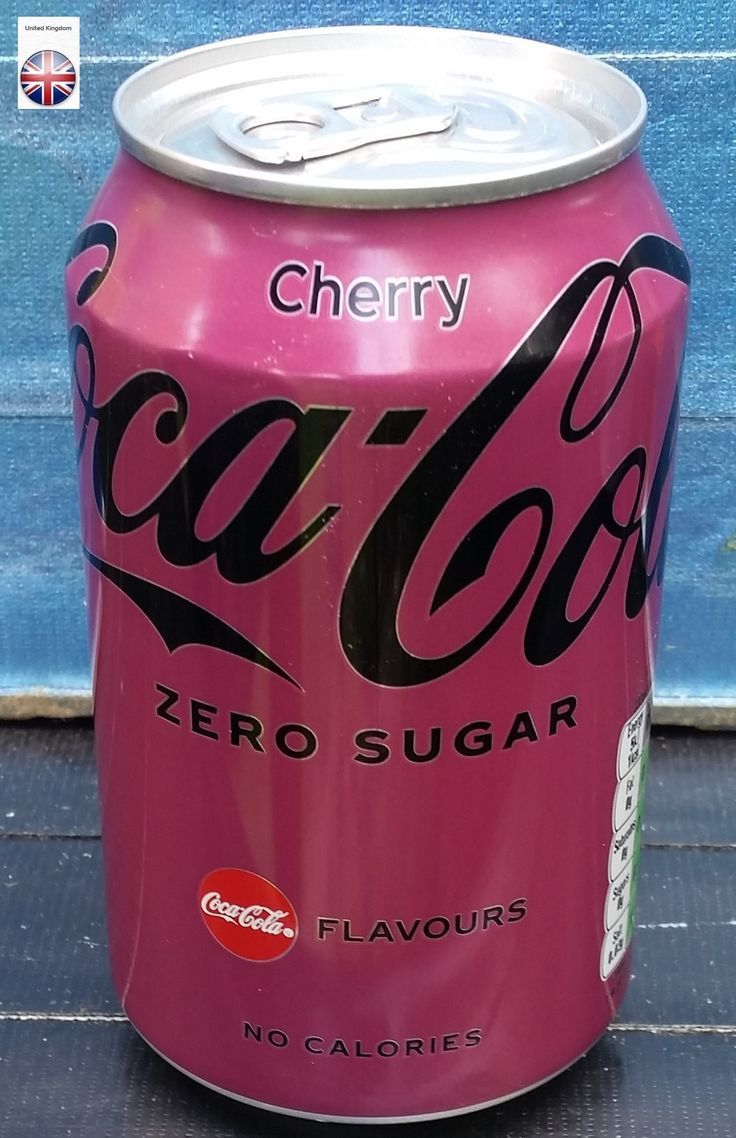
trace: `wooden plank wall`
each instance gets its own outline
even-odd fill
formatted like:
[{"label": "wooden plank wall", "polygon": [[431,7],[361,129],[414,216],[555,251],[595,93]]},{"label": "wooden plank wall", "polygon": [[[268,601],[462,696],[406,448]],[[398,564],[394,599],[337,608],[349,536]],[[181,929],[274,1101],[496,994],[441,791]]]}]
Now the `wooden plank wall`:
[{"label": "wooden plank wall", "polygon": [[[378,22],[431,23],[524,35],[601,55],[638,80],[650,99],[650,119],[643,154],[689,250],[694,278],[693,316],[683,393],[683,417],[671,529],[657,691],[662,720],[691,719],[704,704],[711,722],[736,722],[736,499],[732,457],[736,443],[735,307],[736,213],[733,207],[736,155],[733,109],[736,98],[736,24],[732,5],[718,6],[711,0],[606,0],[596,5],[538,0],[441,0],[437,3],[339,0],[255,0],[241,5],[225,0],[157,0],[83,0],[74,8],[81,16],[82,109],[48,113],[14,110],[15,20],[4,20],[0,29],[0,82],[7,95],[0,104],[0,324],[2,335],[0,377],[0,713],[84,708],[89,685],[81,563],[78,546],[61,277],[66,251],[116,148],[109,107],[116,85],[151,58],[216,38],[297,25]],[[28,702],[28,694],[52,696],[51,703]]]}]

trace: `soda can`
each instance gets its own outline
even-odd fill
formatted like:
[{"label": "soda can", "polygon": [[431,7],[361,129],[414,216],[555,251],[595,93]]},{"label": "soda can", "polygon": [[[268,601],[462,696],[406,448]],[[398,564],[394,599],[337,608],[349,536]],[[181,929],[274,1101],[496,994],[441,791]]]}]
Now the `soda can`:
[{"label": "soda can", "polygon": [[220,42],[152,63],[121,86],[113,108],[123,147],[70,253],[67,280],[83,542],[87,571],[112,971],[124,1010],[140,1034],[173,1065],[225,1095],[290,1114],[356,1123],[423,1119],[469,1111],[512,1097],[550,1078],[588,1050],[614,1017],[627,985],[651,699],[689,283],[688,260],[637,153],[647,108],[636,84],[602,62],[550,46],[500,36],[425,28],[360,27],[289,32]]}]

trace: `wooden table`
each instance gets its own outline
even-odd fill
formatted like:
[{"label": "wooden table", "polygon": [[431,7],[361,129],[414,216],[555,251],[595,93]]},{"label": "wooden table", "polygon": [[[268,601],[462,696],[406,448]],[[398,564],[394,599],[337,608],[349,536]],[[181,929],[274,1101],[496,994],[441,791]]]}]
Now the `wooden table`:
[{"label": "wooden table", "polygon": [[[234,1104],[178,1074],[141,1042],[120,1011],[108,974],[102,894],[101,857],[91,730],[86,723],[66,725],[0,725],[0,1134],[5,1138],[253,1138],[260,1135],[336,1135],[342,1128],[284,1118]],[[407,1134],[481,1138],[535,1138],[540,1135],[585,1138],[730,1138],[736,1135],[736,735],[659,731],[654,740],[641,871],[633,981],[619,1020],[581,1062],[545,1087],[511,1103],[454,1120],[413,1125]],[[376,1133],[373,1127],[350,1127],[350,1133]]]}]

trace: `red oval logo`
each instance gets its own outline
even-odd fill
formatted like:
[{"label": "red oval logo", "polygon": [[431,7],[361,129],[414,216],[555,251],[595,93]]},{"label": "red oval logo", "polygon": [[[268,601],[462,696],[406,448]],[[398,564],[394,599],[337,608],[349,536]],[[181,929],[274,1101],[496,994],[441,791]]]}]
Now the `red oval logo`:
[{"label": "red oval logo", "polygon": [[291,904],[283,892],[271,882],[256,873],[236,868],[221,868],[212,871],[201,882],[199,890],[199,909],[207,929],[219,944],[238,957],[255,962],[274,961],[286,954],[294,944],[298,934],[298,920]]}]

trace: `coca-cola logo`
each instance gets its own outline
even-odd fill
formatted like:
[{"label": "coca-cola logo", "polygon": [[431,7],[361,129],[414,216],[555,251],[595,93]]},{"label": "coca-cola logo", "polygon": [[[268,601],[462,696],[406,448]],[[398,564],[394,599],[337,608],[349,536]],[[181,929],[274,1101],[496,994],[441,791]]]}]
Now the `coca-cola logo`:
[{"label": "coca-cola logo", "polygon": [[[429,611],[432,615],[488,572],[494,553],[517,520],[525,516],[534,535],[522,557],[520,574],[491,614],[479,614],[478,629],[465,643],[444,654],[426,656],[410,651],[399,634],[399,611],[420,551],[467,475],[551,367],[594,293],[607,289],[587,351],[562,394],[558,421],[546,427],[572,448],[598,429],[615,406],[631,372],[644,333],[635,274],[646,269],[687,285],[691,274],[683,251],[662,236],[644,235],[635,242],[619,263],[604,259],[584,267],[543,314],[504,365],[435,440],[393,493],[353,556],[339,602],[339,636],[344,655],[357,673],[373,683],[401,689],[441,678],[469,660],[494,638],[529,591],[534,596],[523,634],[524,654],[531,665],[546,666],[567,651],[594,618],[620,571],[628,573],[624,593],[625,618],[635,619],[663,572],[668,501],[678,410],[676,389],[652,474],[652,458],[641,445],[607,459],[601,482],[576,522],[564,532],[542,580],[538,571],[549,544],[558,508],[546,486],[527,486],[497,503],[465,534],[439,576]],[[189,415],[186,391],[176,378],[157,369],[134,374],[104,403],[95,398],[95,351],[87,331],[78,322],[70,329],[70,350],[81,423],[79,455],[93,436],[91,467],[94,497],[104,526],[122,536],[153,522],[159,555],[175,567],[191,567],[211,558],[225,581],[245,585],[262,580],[305,552],[349,502],[327,502],[296,535],[276,549],[266,541],[355,409],[350,407],[301,406],[282,398],[268,398],[244,407],[228,417],[185,457],[170,480],[139,511],[124,510],[114,492],[119,453],[131,423],[147,405],[165,395],[169,403],[153,419],[156,445],[177,444]],[[124,570],[86,549],[90,564],[132,599],[154,625],[171,652],[184,644],[201,644],[234,654],[300,688],[300,681],[246,634],[182,595]],[[290,431],[268,469],[220,532],[203,538],[197,522],[212,492],[241,453],[277,423]],[[627,353],[594,400],[588,386],[617,308],[627,305],[632,328]],[[106,264],[83,279],[75,298],[85,304],[104,281],[114,259],[117,239],[113,226],[99,221],[79,236],[69,259],[97,243],[107,250]],[[404,441],[424,415],[425,408],[384,410],[366,443]],[[570,617],[570,602],[591,550],[604,544],[608,552],[597,584],[583,610]]]},{"label": "coca-cola logo", "polygon": [[238,957],[249,961],[260,962],[276,960],[286,954],[294,944],[298,934],[298,922],[292,906],[284,894],[276,885],[259,875],[246,870],[234,868],[219,868],[208,874],[199,886],[199,909],[207,929],[218,943]]}]

